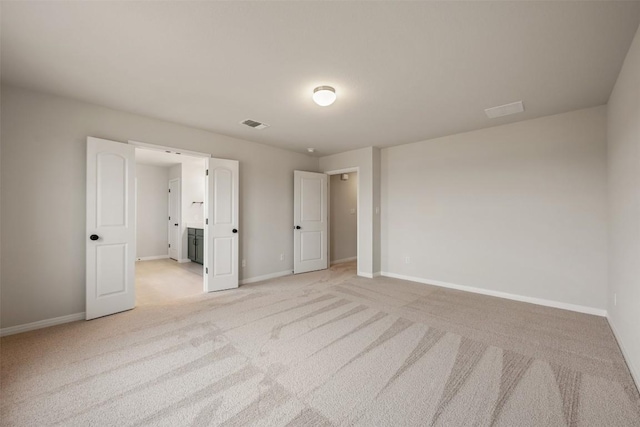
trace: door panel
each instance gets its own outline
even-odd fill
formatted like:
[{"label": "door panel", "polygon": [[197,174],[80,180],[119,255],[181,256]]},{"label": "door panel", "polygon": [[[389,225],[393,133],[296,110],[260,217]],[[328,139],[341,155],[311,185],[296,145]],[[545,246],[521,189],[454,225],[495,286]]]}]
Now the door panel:
[{"label": "door panel", "polygon": [[230,201],[233,194],[233,184],[232,171],[225,169],[217,169],[212,172],[214,184],[214,199],[225,202],[214,203],[214,212],[213,223],[216,225],[227,225],[233,223],[233,204],[225,201]]},{"label": "door panel", "polygon": [[181,234],[182,229],[181,224],[181,180],[178,178],[170,181],[169,184],[169,219],[168,223],[169,241],[169,257],[175,260],[180,260]]},{"label": "door panel", "polygon": [[301,189],[300,193],[301,201],[301,221],[322,221],[322,210],[323,206],[321,198],[323,181],[321,179],[315,178],[301,178]]},{"label": "door panel", "polygon": [[97,227],[126,226],[127,216],[127,193],[125,185],[127,180],[127,159],[121,155],[108,152],[99,152],[96,157],[97,218]]},{"label": "door panel", "polygon": [[86,320],[115,313],[133,308],[135,303],[135,148],[129,145],[112,141],[89,137],[87,143],[86,236]]},{"label": "door panel", "polygon": [[96,294],[98,298],[105,296],[126,292],[126,270],[127,246],[122,244],[116,244],[112,245],[102,245],[96,247],[97,281],[96,290]]},{"label": "door panel", "polygon": [[327,233],[328,229],[327,208],[327,175],[318,173],[295,171],[294,176],[294,274],[324,269],[328,268]]},{"label": "door panel", "polygon": [[311,261],[318,260],[322,258],[322,233],[319,231],[306,231],[300,230],[300,236],[301,242],[300,246],[301,250],[301,261]]},{"label": "door panel", "polygon": [[206,189],[207,194],[205,210],[207,217],[207,224],[205,224],[205,239],[206,243],[204,256],[205,262],[205,290],[209,292],[219,290],[237,288],[239,283],[239,227],[239,161],[208,158]]},{"label": "door panel", "polygon": [[230,275],[233,273],[233,261],[231,256],[233,248],[233,239],[224,237],[214,239],[214,251],[217,255],[214,260],[213,274],[219,277]]}]

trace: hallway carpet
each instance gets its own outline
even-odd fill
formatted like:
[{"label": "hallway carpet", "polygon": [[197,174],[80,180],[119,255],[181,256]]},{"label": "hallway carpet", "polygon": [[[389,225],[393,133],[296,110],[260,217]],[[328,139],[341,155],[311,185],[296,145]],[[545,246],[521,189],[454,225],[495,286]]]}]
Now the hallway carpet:
[{"label": "hallway carpet", "polygon": [[1,424],[5,426],[141,426],[145,425],[308,426],[640,426],[640,399],[609,327],[604,318],[386,278],[367,279],[356,277],[354,264],[341,264],[324,271],[276,279],[228,291],[185,298],[170,304],[146,304],[131,311],[87,322],[83,321],[1,338]]},{"label": "hallway carpet", "polygon": [[161,260],[138,261],[135,268],[136,306],[148,304],[167,304],[181,298],[203,294],[203,266],[194,262],[180,263],[171,259],[159,259]]}]

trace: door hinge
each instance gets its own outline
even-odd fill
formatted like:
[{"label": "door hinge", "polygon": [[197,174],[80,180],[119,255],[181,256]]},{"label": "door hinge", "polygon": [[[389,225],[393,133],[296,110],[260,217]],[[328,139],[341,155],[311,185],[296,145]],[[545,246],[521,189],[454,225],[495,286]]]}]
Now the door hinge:
[{"label": "door hinge", "polygon": [[206,176],[210,175],[209,174],[209,170],[207,168],[206,172]]},{"label": "door hinge", "polygon": [[170,242],[168,245],[169,249],[171,246]]},{"label": "door hinge", "polygon": [[169,220],[171,220],[171,217],[169,215]]},{"label": "door hinge", "polygon": [[168,192],[170,193],[171,191],[169,188]]},{"label": "door hinge", "polygon": [[205,223],[208,225],[208,218],[207,218]]},{"label": "door hinge", "polygon": [[208,268],[205,268],[205,273],[208,274]]}]

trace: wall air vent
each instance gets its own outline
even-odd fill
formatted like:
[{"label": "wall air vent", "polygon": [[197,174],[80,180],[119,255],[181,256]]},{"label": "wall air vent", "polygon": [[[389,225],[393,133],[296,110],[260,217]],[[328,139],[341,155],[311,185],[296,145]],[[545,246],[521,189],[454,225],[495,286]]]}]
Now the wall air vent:
[{"label": "wall air vent", "polygon": [[260,130],[269,127],[269,125],[267,124],[256,121],[250,119],[246,119],[240,123],[249,127]]},{"label": "wall air vent", "polygon": [[522,101],[518,101],[511,103],[507,104],[490,108],[484,110],[488,118],[495,118],[509,115],[519,113],[524,111],[524,107]]}]

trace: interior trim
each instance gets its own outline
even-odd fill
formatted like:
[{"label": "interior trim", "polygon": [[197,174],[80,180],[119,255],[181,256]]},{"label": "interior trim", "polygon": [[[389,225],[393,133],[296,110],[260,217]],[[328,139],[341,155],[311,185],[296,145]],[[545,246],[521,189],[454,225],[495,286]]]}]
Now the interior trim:
[{"label": "interior trim", "polygon": [[608,314],[607,314],[606,318],[615,338],[624,358],[628,368],[634,381],[635,381],[636,386],[640,391],[640,371],[637,366],[634,366],[632,362],[633,359],[631,358],[622,341],[614,325],[614,323]]},{"label": "interior trim", "polygon": [[490,290],[474,287],[415,277],[388,272],[382,272],[381,275],[383,276],[410,281],[469,292],[502,298],[512,300],[529,303],[572,311],[599,316],[606,317],[607,311],[603,309],[561,302],[539,298],[525,296]]},{"label": "interior trim", "polygon": [[255,277],[240,280],[241,285],[253,283],[271,279],[285,276],[292,275],[292,271],[290,270],[285,270],[287,271],[283,271]]},{"label": "interior trim", "polygon": [[85,312],[81,312],[79,313],[42,320],[25,324],[8,327],[0,329],[0,336],[6,336],[39,329],[62,324],[81,320],[85,320]]}]

